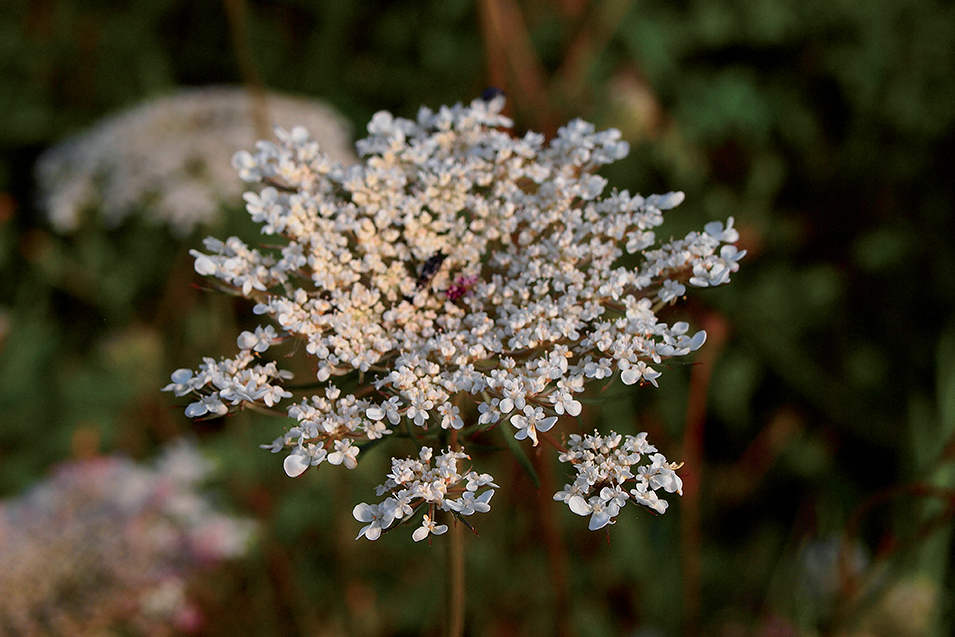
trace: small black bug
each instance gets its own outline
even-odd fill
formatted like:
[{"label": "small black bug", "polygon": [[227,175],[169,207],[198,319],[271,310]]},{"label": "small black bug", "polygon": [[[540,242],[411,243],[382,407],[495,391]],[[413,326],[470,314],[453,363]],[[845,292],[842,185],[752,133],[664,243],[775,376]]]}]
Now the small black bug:
[{"label": "small black bug", "polygon": [[430,282],[440,269],[447,256],[441,252],[437,252],[426,260],[423,265],[417,280],[416,288],[420,289],[424,287]]},{"label": "small black bug", "polygon": [[505,92],[501,89],[496,87],[488,87],[483,91],[481,95],[481,99],[485,102],[491,102],[496,98],[500,96],[506,96]]}]

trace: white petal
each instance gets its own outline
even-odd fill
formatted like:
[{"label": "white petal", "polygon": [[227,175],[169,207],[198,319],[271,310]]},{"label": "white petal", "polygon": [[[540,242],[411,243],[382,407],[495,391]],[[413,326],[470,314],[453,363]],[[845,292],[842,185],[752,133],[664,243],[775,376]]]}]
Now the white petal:
[{"label": "white petal", "polygon": [[582,411],[582,405],[578,400],[573,400],[568,402],[564,403],[564,408],[567,414],[574,417],[579,416]]},{"label": "white petal", "polygon": [[541,432],[545,432],[551,429],[558,419],[556,416],[553,416],[542,419],[536,426],[536,429]]},{"label": "white petal", "polygon": [[202,276],[206,276],[214,274],[217,270],[217,267],[214,261],[209,257],[205,255],[197,256],[194,266],[195,271]]},{"label": "white petal", "polygon": [[566,501],[571,511],[578,515],[584,516],[591,513],[592,509],[583,497],[579,495],[574,495]]},{"label": "white petal", "polygon": [[204,402],[200,401],[188,405],[185,411],[185,416],[192,418],[198,417],[206,414],[210,410]]},{"label": "white petal", "polygon": [[662,211],[671,209],[681,204],[685,200],[685,195],[681,190],[660,195],[654,195],[647,199],[656,200],[652,202],[658,209]]},{"label": "white petal", "polygon": [[374,512],[371,506],[366,503],[360,503],[353,508],[353,516],[357,521],[364,522],[370,522],[374,517]]},{"label": "white petal", "polygon": [[237,339],[237,346],[241,349],[247,350],[253,348],[257,344],[258,340],[255,335],[248,331],[243,331]]},{"label": "white petal", "polygon": [[297,454],[293,453],[286,458],[283,464],[284,470],[288,476],[294,478],[299,476],[309,467],[310,463],[308,457],[304,454]]},{"label": "white petal", "polygon": [[181,368],[173,372],[171,379],[174,383],[180,384],[185,383],[192,378],[193,374],[193,370],[186,368]]},{"label": "white petal", "polygon": [[588,526],[591,531],[602,528],[612,521],[612,517],[608,511],[601,511],[593,513]]},{"label": "white petal", "polygon": [[640,369],[636,367],[631,367],[621,373],[621,381],[626,385],[632,385],[639,381],[641,376]]}]

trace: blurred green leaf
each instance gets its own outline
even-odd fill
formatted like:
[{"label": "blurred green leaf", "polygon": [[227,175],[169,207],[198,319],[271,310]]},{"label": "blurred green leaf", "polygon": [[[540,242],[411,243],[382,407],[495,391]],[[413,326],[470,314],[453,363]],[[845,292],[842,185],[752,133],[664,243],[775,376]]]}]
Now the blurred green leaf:
[{"label": "blurred green leaf", "polygon": [[501,432],[501,436],[510,451],[521,467],[531,479],[535,486],[540,489],[540,479],[531,461],[524,451],[519,441],[514,438],[506,424],[501,424],[496,428]]}]

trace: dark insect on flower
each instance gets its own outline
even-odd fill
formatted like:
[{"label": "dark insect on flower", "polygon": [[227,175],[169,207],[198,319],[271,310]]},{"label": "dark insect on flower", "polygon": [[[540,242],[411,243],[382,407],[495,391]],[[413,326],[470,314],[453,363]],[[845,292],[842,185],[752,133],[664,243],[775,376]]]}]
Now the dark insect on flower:
[{"label": "dark insect on flower", "polygon": [[505,92],[501,89],[496,87],[488,87],[483,91],[481,95],[481,99],[485,102],[490,102],[496,98],[502,96],[506,96]]},{"label": "dark insect on flower", "polygon": [[437,252],[426,260],[423,265],[417,280],[416,288],[420,289],[426,286],[438,272],[447,256],[441,252]]}]

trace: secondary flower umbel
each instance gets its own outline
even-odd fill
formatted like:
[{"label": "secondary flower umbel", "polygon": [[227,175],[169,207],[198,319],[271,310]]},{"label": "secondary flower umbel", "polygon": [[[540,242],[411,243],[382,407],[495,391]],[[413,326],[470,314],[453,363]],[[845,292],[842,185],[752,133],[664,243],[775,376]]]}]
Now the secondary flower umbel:
[{"label": "secondary flower umbel", "polygon": [[[577,472],[576,480],[554,495],[554,499],[566,502],[572,511],[580,516],[591,515],[589,527],[593,531],[610,524],[631,496],[635,502],[662,515],[669,504],[657,496],[656,490],[661,488],[667,492],[682,493],[682,480],[674,473],[679,466],[667,462],[666,458],[653,446],[646,442],[646,433],[625,437],[612,431],[607,437],[596,432],[592,435],[571,434],[569,449],[559,457],[560,461],[572,463]],[[638,464],[644,456],[652,453],[651,464],[639,466],[636,476],[630,468]],[[633,480],[635,487],[628,492],[624,484]]]},{"label": "secondary flower umbel", "polygon": [[[447,438],[462,439],[508,420],[512,434],[536,445],[562,415],[579,416],[585,383],[619,374],[624,384],[657,383],[656,363],[697,350],[705,340],[704,332],[690,333],[688,323],[665,324],[654,312],[685,295],[687,288],[727,284],[741,257],[732,219],[658,246],[653,228],[684,198],[682,192],[646,197],[615,191],[602,198],[607,180],[593,173],[602,165],[624,157],[629,149],[616,130],[597,132],[591,124],[575,119],[548,142],[536,132],[515,139],[506,130],[512,122],[501,114],[503,97],[432,111],[422,107],[415,122],[379,112],[368,125],[369,136],[356,144],[363,162],[347,168],[328,159],[302,128],[276,131],[281,143],[258,142],[255,154],[240,151],[232,160],[243,180],[265,184],[261,191],[245,193],[248,211],[275,248],[251,248],[237,238],[205,240],[206,253],[194,251],[196,272],[218,279],[222,286],[257,302],[254,311],[273,323],[238,336],[239,355],[219,361],[205,359],[198,372],[177,369],[167,390],[196,399],[186,408],[189,416],[216,415],[257,403],[271,407],[292,396],[282,385],[288,374],[266,359],[270,347],[292,338],[301,342],[326,390],[287,407],[296,424],[265,448],[286,453],[285,471],[293,477],[325,461],[355,467],[361,444],[399,431],[444,446]],[[355,517],[369,525],[361,533],[371,540],[399,517],[387,504],[356,507]],[[431,508],[417,539],[438,531]],[[572,509],[595,508],[582,487]],[[474,512],[488,509],[484,495],[475,497]],[[636,500],[659,511],[649,494]],[[669,486],[651,480],[644,483],[648,490]]]}]

